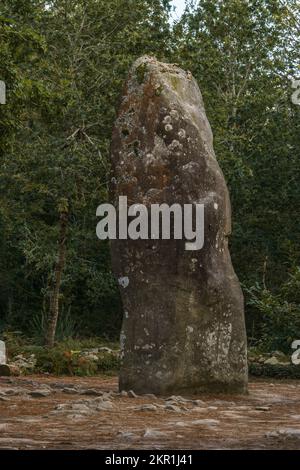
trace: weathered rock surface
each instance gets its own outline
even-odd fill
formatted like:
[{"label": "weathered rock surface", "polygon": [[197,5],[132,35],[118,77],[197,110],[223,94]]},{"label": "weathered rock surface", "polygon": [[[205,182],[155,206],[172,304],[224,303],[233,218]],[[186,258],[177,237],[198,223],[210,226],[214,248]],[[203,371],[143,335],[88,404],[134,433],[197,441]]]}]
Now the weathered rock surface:
[{"label": "weathered rock surface", "polygon": [[197,251],[186,251],[185,240],[113,240],[111,244],[114,271],[119,281],[124,310],[123,328],[121,333],[122,361],[120,376],[120,390],[157,394],[199,392],[245,392],[247,387],[246,339],[242,292],[232,266],[228,246],[228,238],[231,228],[231,208],[225,180],[214,153],[212,132],[206,116],[201,94],[197,84],[190,74],[175,66],[158,62],[154,58],[142,57],[134,64],[126,85],[112,139],[112,168],[111,191],[112,200],[117,208],[118,196],[127,196],[129,204],[143,204],[149,209],[153,203],[205,204],[205,234],[204,247]]},{"label": "weathered rock surface", "polygon": [[43,398],[48,397],[51,393],[51,391],[47,389],[40,389],[38,390],[34,390],[29,394],[34,398]]}]

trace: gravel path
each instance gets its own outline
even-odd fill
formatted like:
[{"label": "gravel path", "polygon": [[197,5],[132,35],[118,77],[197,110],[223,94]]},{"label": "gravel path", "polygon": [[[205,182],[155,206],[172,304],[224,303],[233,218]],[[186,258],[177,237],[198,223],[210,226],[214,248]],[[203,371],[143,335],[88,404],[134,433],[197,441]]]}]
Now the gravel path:
[{"label": "gravel path", "polygon": [[0,378],[0,449],[300,449],[300,381],[251,381],[248,396],[195,396],[183,397],[177,396],[158,398],[152,395],[137,396],[133,393],[117,393],[117,378],[106,377],[74,378],[70,377],[30,376],[23,378]]}]

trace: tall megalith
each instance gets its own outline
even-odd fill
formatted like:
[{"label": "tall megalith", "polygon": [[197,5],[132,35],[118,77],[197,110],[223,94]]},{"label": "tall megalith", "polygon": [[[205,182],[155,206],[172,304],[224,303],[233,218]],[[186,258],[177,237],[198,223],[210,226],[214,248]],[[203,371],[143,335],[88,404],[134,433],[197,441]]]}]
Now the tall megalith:
[{"label": "tall megalith", "polygon": [[112,172],[110,186],[111,200],[117,209],[119,196],[127,196],[128,204],[143,204],[150,210],[151,204],[204,204],[204,246],[198,250],[186,250],[186,239],[117,239],[111,241],[113,269],[119,283],[124,312],[121,340],[122,363],[119,382],[121,390],[133,390],[139,393],[154,393],[158,394],[211,392],[242,393],[247,390],[246,336],[244,318],[243,295],[231,262],[227,239],[231,230],[231,212],[229,196],[224,177],[214,154],[212,132],[206,116],[202,97],[196,81],[191,75],[174,65],[158,62],[155,58],[143,57],[135,61],[126,83],[113,133],[111,155]]}]

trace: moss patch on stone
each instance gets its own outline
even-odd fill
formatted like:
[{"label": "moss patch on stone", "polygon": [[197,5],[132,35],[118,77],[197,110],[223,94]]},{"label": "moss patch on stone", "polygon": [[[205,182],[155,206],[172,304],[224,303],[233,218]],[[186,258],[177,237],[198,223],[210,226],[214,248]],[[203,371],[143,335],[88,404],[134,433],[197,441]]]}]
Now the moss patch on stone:
[{"label": "moss patch on stone", "polygon": [[182,83],[180,77],[178,75],[170,74],[168,78],[171,85],[173,89],[177,92],[179,92],[181,88]]},{"label": "moss patch on stone", "polygon": [[163,90],[163,86],[162,85],[158,86],[155,90],[155,94],[156,96],[160,96],[161,95]]},{"label": "moss patch on stone", "polygon": [[140,85],[144,82],[146,71],[147,73],[147,64],[143,63],[136,68],[136,77],[139,84]]}]

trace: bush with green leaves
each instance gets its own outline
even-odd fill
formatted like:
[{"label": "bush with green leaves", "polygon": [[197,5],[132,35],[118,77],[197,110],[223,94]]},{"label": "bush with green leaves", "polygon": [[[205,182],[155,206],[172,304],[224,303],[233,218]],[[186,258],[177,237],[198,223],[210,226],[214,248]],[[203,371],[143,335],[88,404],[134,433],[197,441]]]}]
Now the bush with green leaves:
[{"label": "bush with green leaves", "polygon": [[300,338],[300,268],[296,267],[289,275],[288,280],[281,285],[279,289],[275,293],[265,287],[257,284],[246,290],[248,299],[247,302],[248,307],[252,310],[253,318],[257,318],[257,328],[254,328],[254,335],[251,339],[252,343],[264,350],[269,351],[280,350],[287,353],[291,352],[291,343],[295,340]]}]

